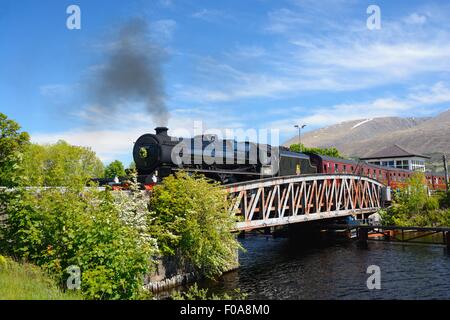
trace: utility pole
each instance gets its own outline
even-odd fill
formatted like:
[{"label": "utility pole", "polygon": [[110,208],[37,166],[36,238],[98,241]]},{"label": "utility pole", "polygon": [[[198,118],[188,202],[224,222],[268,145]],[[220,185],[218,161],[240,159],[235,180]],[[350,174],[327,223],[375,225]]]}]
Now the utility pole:
[{"label": "utility pole", "polygon": [[293,127],[298,128],[298,133],[299,149],[301,153],[302,151],[301,136],[301,129],[305,128],[307,126],[305,124],[301,125],[296,125]]},{"label": "utility pole", "polygon": [[446,189],[448,193],[449,190],[449,176],[448,172],[447,159],[445,153],[443,156],[444,167],[445,177]]}]

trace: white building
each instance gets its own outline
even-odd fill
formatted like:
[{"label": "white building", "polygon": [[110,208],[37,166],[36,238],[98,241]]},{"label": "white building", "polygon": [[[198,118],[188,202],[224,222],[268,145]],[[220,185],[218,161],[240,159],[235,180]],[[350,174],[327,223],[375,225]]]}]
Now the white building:
[{"label": "white building", "polygon": [[360,158],[370,164],[379,165],[389,167],[409,170],[414,171],[418,171],[425,172],[425,161],[431,157],[422,155],[416,152],[412,152],[407,150],[406,149],[395,144],[395,145],[385,148],[374,153],[368,156]]}]

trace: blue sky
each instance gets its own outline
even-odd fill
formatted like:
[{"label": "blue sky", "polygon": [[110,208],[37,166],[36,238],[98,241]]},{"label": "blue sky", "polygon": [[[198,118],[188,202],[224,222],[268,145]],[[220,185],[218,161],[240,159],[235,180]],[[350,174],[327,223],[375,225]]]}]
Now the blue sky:
[{"label": "blue sky", "polygon": [[[192,128],[194,121],[202,121],[205,128],[280,129],[281,142],[296,134],[294,123],[306,123],[309,130],[344,121],[384,116],[431,116],[449,108],[450,96],[450,4],[443,1],[383,1],[329,0],[322,1],[302,0],[271,1],[267,0],[226,1],[172,0],[136,1],[87,0],[83,1],[45,0],[2,0],[0,4],[0,111],[19,122],[25,130],[31,133],[33,141],[46,143],[64,139],[73,144],[91,146],[106,163],[115,159],[130,163],[133,142],[143,133],[151,132],[158,123],[139,101],[127,101],[111,109],[96,104],[87,93],[93,73],[102,68],[123,24],[137,17],[148,22],[148,40],[160,50],[165,100],[170,114],[169,129]],[[66,7],[76,3],[81,9],[81,30],[67,30],[66,25]],[[377,4],[381,10],[381,30],[369,30],[366,26],[367,6]]]}]

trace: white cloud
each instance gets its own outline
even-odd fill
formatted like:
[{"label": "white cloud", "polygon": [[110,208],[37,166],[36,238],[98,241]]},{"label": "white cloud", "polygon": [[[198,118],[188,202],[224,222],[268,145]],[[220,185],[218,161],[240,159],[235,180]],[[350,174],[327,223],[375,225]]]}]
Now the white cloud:
[{"label": "white cloud", "polygon": [[229,56],[234,57],[242,58],[245,59],[249,59],[260,58],[266,55],[266,51],[263,47],[255,45],[241,45],[237,46],[235,51],[229,53]]},{"label": "white cloud", "polygon": [[[321,106],[309,108],[300,108],[298,107],[284,110],[284,114],[302,114],[302,117],[296,118],[291,116],[287,118],[267,123],[267,127],[278,128],[283,132],[291,132],[293,123],[305,123],[311,128],[317,128],[347,121],[392,116],[399,116],[403,117],[409,113],[413,112],[428,115],[434,111],[433,106],[444,103],[450,103],[450,86],[442,82],[440,82],[428,88],[412,89],[412,92],[402,97],[390,97],[380,98],[370,101],[355,103],[345,103],[328,106]],[[313,111],[308,114],[308,109]]]},{"label": "white cloud", "polygon": [[43,85],[39,87],[39,91],[42,96],[49,98],[59,98],[64,97],[71,93],[72,93],[73,88],[74,87],[69,85],[63,84],[50,84],[46,85]]},{"label": "white cloud", "polygon": [[120,130],[109,130],[85,131],[78,129],[64,132],[41,134],[37,133],[32,135],[32,141],[36,143],[54,143],[60,140],[64,140],[69,143],[75,145],[89,147],[95,151],[102,161],[108,162],[120,157],[127,152],[131,153],[133,142],[137,139],[139,132],[143,132],[141,127],[140,129],[122,131]]},{"label": "white cloud", "polygon": [[[266,24],[261,27],[261,36],[270,37],[271,45],[263,48],[259,46],[240,44],[234,51],[212,58],[208,56],[209,62],[199,61],[199,71],[202,80],[185,87],[185,91],[178,96],[197,103],[231,101],[261,97],[282,98],[296,96],[312,92],[334,92],[363,90],[395,84],[402,84],[427,76],[438,76],[450,72],[450,31],[442,19],[435,20],[436,12],[430,9],[422,9],[405,17],[394,19],[383,17],[383,28],[375,32],[369,31],[366,26],[366,12],[362,10],[360,19],[355,18],[354,9],[361,7],[352,0],[328,1],[319,3],[311,0],[291,0],[289,8],[282,8],[268,12]],[[213,10],[203,9],[192,15],[197,18],[214,17],[224,13]],[[245,64],[244,59],[251,59],[253,63]]]},{"label": "white cloud", "polygon": [[191,15],[192,18],[201,19],[210,22],[217,22],[218,19],[229,18],[231,17],[228,14],[223,11],[212,9],[202,9],[198,11],[197,11],[192,14]]},{"label": "white cloud", "polygon": [[421,15],[417,13],[412,13],[412,14],[405,18],[404,21],[409,24],[416,24],[421,25],[426,23],[427,22],[427,18],[425,15]]},{"label": "white cloud", "polygon": [[409,99],[419,104],[430,105],[434,104],[449,103],[450,101],[450,88],[446,84],[442,82],[438,82],[429,89],[423,89],[417,90],[409,95]]},{"label": "white cloud", "polygon": [[291,31],[296,28],[300,28],[300,25],[305,24],[309,22],[309,20],[305,18],[300,14],[289,9],[285,8],[279,9],[268,13],[269,24],[266,26],[265,30],[272,33],[284,33],[288,31]]},{"label": "white cloud", "polygon": [[177,25],[176,21],[169,19],[161,19],[163,20],[158,20],[152,23],[151,22],[150,28],[152,32],[160,38],[164,39],[165,40],[171,40],[172,38]]}]

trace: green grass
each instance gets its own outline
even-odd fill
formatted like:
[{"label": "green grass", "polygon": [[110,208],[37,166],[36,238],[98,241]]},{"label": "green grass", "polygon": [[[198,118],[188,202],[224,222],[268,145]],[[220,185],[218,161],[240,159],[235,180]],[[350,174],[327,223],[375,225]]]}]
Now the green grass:
[{"label": "green grass", "polygon": [[82,299],[81,294],[72,291],[62,292],[51,278],[42,270],[38,267],[27,263],[19,263],[0,255],[0,300],[78,300]]}]

